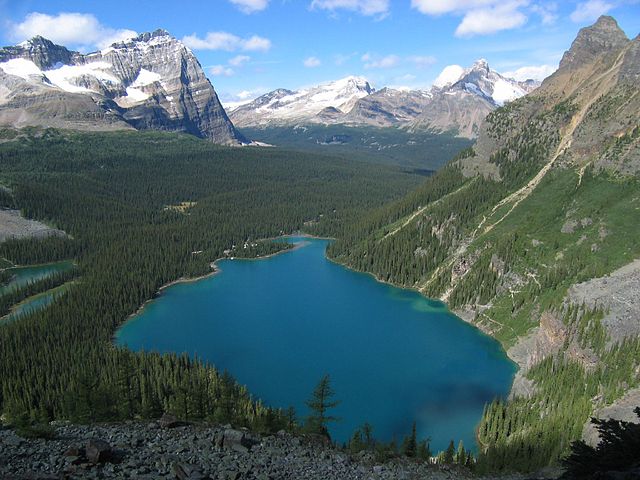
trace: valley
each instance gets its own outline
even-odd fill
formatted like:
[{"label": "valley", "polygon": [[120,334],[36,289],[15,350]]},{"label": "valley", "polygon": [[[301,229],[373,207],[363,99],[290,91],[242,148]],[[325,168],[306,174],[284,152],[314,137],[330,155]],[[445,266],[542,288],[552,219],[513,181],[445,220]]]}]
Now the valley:
[{"label": "valley", "polygon": [[[146,33],[95,28],[105,38],[81,44],[49,27],[28,36],[8,22],[15,45],[0,48],[0,440],[0,476],[23,478],[96,478],[140,475],[144,478],[295,478],[297,467],[309,478],[369,475],[373,478],[587,478],[633,478],[638,473],[636,420],[640,386],[640,36],[630,38],[612,16],[601,15],[589,25],[558,4],[558,16],[525,1],[509,7],[535,21],[520,32],[552,31],[557,20],[579,32],[555,65],[523,66],[490,44],[479,42],[498,62],[499,73],[471,47],[477,35],[507,35],[498,31],[468,33],[473,15],[490,7],[433,12],[427,3],[413,2],[405,10],[443,22],[462,17],[452,43],[468,45],[460,65],[444,66],[437,56],[366,51],[322,57],[310,50],[297,52],[305,73],[288,79],[280,54],[298,46],[281,41],[294,30],[270,40],[248,30],[240,36],[219,30],[176,37],[161,28]],[[346,8],[373,31],[390,27],[394,16],[315,1],[297,14],[308,17],[332,9],[327,22],[348,22],[335,13]],[[234,0],[220,3],[254,27],[272,5]],[[46,25],[48,15],[32,11],[20,26]],[[419,77],[437,63],[440,72],[428,87]],[[24,458],[42,458],[64,444],[68,450],[27,466]],[[175,452],[157,446],[148,436],[167,438]],[[524,74],[554,71],[540,82]],[[87,447],[71,445],[84,435]],[[252,75],[252,89],[239,90]]]}]

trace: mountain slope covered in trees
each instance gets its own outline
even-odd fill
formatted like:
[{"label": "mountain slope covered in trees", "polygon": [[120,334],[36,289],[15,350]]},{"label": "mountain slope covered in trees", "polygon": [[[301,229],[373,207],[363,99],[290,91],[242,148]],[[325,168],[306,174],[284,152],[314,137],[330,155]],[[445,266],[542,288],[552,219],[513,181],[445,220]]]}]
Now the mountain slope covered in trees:
[{"label": "mountain slope covered in trees", "polygon": [[[333,258],[356,269],[374,273],[379,278],[447,301],[462,317],[499,339],[520,368],[509,403],[496,402],[487,408],[478,432],[481,448],[480,469],[534,469],[556,460],[566,452],[571,441],[579,438],[593,410],[612,403],[639,384],[640,350],[639,300],[633,293],[640,271],[635,259],[640,257],[640,87],[640,36],[630,41],[611,17],[601,17],[594,26],[582,29],[561,62],[559,70],[532,93],[489,114],[476,144],[402,200],[375,212],[352,227],[328,251]],[[611,279],[609,296],[598,295],[597,286],[603,276]]]}]

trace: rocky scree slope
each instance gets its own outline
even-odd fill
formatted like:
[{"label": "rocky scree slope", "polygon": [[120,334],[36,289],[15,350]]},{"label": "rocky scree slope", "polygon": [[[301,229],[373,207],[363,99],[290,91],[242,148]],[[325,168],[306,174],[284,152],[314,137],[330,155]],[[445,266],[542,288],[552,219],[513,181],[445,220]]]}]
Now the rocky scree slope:
[{"label": "rocky scree slope", "polygon": [[[640,384],[639,298],[635,289],[640,278],[638,231],[640,204],[640,36],[630,41],[611,17],[604,16],[592,26],[581,30],[559,67],[537,90],[490,113],[481,127],[477,143],[405,199],[372,215],[331,247],[330,254],[339,261],[390,282],[417,289],[430,296],[446,300],[458,315],[499,339],[520,368],[513,387],[511,404],[489,409],[478,431],[486,453],[504,458],[522,456],[523,469],[559,457],[572,439],[579,438],[590,414],[612,404]],[[528,462],[522,452],[529,447]]]},{"label": "rocky scree slope", "polygon": [[86,55],[70,51],[42,37],[35,37],[16,46],[0,48],[0,124],[13,127],[42,126],[85,130],[148,129],[186,132],[222,144],[236,145],[247,142],[232,124],[197,59],[190,50],[164,30],[157,30]]},{"label": "rocky scree slope", "polygon": [[372,452],[349,455],[327,444],[322,436],[296,436],[283,432],[274,435],[262,436],[247,431],[218,426],[188,425],[165,417],[158,422],[115,424],[87,426],[61,424],[56,427],[56,440],[25,440],[10,430],[0,430],[0,477],[14,480],[23,479],[127,478],[146,479],[222,479],[226,480],[249,479],[264,480],[298,479],[339,480],[358,479],[404,479],[447,480],[475,478],[466,469],[450,466],[439,466],[402,459],[397,459],[381,464],[376,462]]}]

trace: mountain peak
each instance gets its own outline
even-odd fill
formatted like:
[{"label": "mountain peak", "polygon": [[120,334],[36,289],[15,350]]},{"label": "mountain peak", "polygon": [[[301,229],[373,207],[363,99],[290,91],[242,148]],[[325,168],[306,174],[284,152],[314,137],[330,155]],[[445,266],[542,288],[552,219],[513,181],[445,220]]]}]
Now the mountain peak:
[{"label": "mountain peak", "polygon": [[482,58],[480,58],[473,63],[472,69],[488,71],[490,70],[489,65],[486,59]]},{"label": "mountain peak", "polygon": [[629,40],[616,21],[613,17],[603,15],[593,25],[581,29],[570,48],[564,55],[560,63],[560,68],[578,68],[585,64],[592,63],[598,56],[618,50],[627,44]]},{"label": "mountain peak", "polygon": [[68,63],[75,53],[68,50],[66,47],[58,45],[43,36],[37,35],[14,46],[0,48],[0,62],[21,58],[31,61],[40,69],[47,69],[58,63]]},{"label": "mountain peak", "polygon": [[373,92],[373,89],[368,81],[365,77],[352,75],[329,83],[326,85],[332,85],[338,88],[342,88],[358,90],[365,91],[369,93]]},{"label": "mountain peak", "polygon": [[49,46],[54,46],[55,44],[50,40],[40,35],[37,35],[33,37],[20,44],[20,46],[24,46],[24,47],[40,45]]},{"label": "mountain peak", "polygon": [[152,32],[146,32],[142,33],[132,40],[142,42],[147,42],[153,39],[161,37],[168,37],[173,40],[174,38],[167,30],[159,28]]}]

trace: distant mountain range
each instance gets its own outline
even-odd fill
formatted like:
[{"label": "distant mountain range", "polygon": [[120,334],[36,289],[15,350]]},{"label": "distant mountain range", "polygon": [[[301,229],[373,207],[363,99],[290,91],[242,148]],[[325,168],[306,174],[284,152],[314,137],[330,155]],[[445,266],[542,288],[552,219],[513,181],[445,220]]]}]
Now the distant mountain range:
[{"label": "distant mountain range", "polygon": [[454,132],[460,136],[471,138],[476,137],[480,124],[488,113],[507,102],[521,97],[534,90],[540,84],[532,80],[521,82],[505,77],[491,69],[486,61],[481,59],[466,69],[456,66],[446,68],[430,90],[403,90],[388,88],[375,91],[365,78],[351,76],[332,82],[296,91],[282,89],[274,90],[230,111],[230,117],[237,127],[265,128],[311,124],[387,127],[406,127],[410,130],[440,132]]},{"label": "distant mountain range", "polygon": [[496,108],[530,92],[539,85],[535,81],[520,82],[504,77],[490,68],[486,61],[480,59],[467,69],[457,66],[447,67],[429,91],[383,88],[377,92],[365,78],[352,76],[317,86],[297,90],[277,89],[233,109],[228,117],[196,57],[188,48],[164,30],[157,30],[87,55],[71,51],[42,37],[35,37],[18,45],[0,48],[0,124],[18,128],[31,125],[86,130],[149,129],[186,132],[222,144],[237,145],[250,143],[234,126],[249,128],[288,127],[314,124],[381,127],[404,127],[410,132],[453,133],[461,137],[475,138],[486,115]]},{"label": "distant mountain range", "polygon": [[0,48],[0,124],[16,127],[35,125],[86,130],[135,129],[152,129],[185,132],[223,144],[246,144],[246,139],[234,128],[197,59],[190,50],[164,30],[156,30],[125,42],[115,44],[101,51],[84,55],[67,49],[41,37],[35,37],[16,46]]}]

